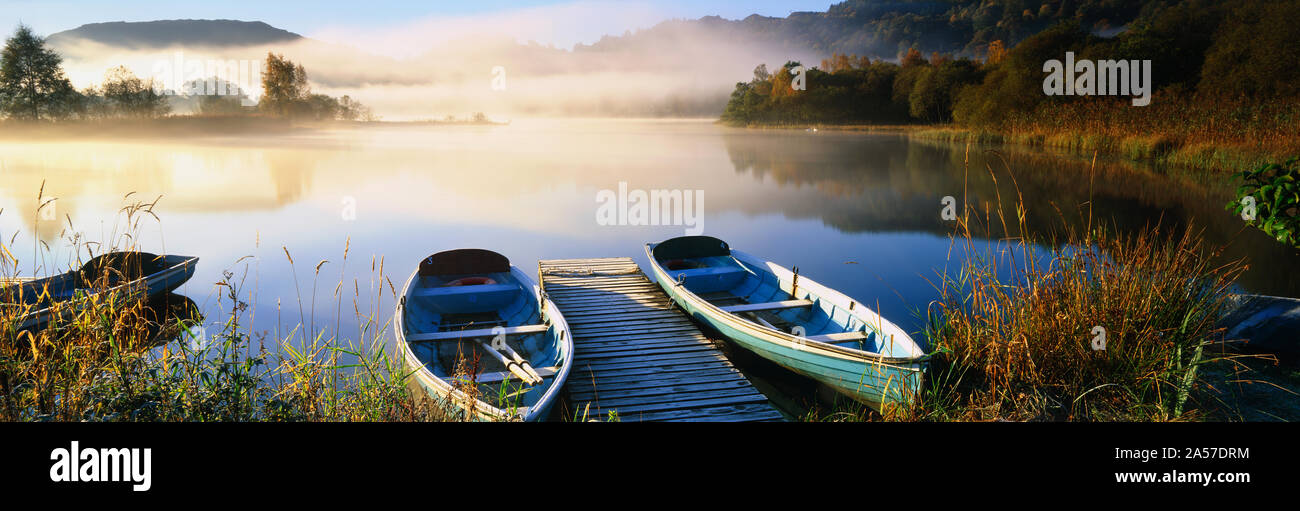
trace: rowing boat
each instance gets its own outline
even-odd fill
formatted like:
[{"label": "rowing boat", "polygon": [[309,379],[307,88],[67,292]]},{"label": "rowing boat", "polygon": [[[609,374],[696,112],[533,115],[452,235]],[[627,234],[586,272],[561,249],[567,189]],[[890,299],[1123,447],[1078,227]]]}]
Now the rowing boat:
[{"label": "rowing boat", "polygon": [[12,311],[18,322],[18,330],[40,329],[46,326],[56,317],[71,317],[89,304],[102,302],[107,299],[141,301],[164,295],[175,290],[193,276],[199,258],[176,255],[158,255],[141,252],[109,252],[95,257],[83,264],[79,269],[50,277],[24,281],[0,287],[0,304]]},{"label": "rowing boat", "polygon": [[906,332],[854,299],[784,267],[731,248],[724,241],[708,236],[685,236],[645,245],[655,278],[669,296],[690,315],[738,345],[784,367],[825,384],[839,392],[878,409],[887,403],[910,403],[921,387],[924,352]]},{"label": "rowing boat", "polygon": [[439,406],[471,420],[545,420],[558,396],[573,364],[573,346],[564,317],[526,274],[510,264],[507,258],[490,250],[461,249],[441,252],[425,258],[409,278],[396,310],[398,349],[404,364],[412,371],[411,386],[434,400]]}]

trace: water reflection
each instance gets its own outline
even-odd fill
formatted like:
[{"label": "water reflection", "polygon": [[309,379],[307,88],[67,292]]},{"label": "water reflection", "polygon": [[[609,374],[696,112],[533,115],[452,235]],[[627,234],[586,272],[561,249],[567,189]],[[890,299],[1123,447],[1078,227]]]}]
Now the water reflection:
[{"label": "water reflection", "polygon": [[173,293],[169,293],[150,300],[144,310],[145,318],[149,323],[148,331],[149,345],[158,347],[174,341],[186,341],[188,336],[192,334],[191,328],[195,325],[202,324],[204,318],[197,303],[187,297]]},{"label": "water reflection", "polygon": [[[595,223],[596,192],[626,183],[633,189],[705,190],[704,232],[788,265],[870,303],[904,326],[935,297],[934,276],[952,268],[951,224],[939,218],[942,196],[968,197],[978,211],[991,211],[1001,202],[1012,226],[1018,196],[1026,205],[1026,223],[1033,232],[1050,233],[1087,221],[1079,206],[1092,198],[1094,219],[1128,231],[1159,220],[1173,228],[1196,224],[1212,243],[1228,245],[1224,257],[1248,257],[1252,268],[1241,281],[1249,291],[1300,296],[1300,278],[1290,272],[1298,256],[1223,211],[1232,189],[1222,178],[1101,160],[1090,173],[1090,161],[1034,152],[999,152],[912,140],[896,135],[730,129],[695,121],[520,120],[508,126],[306,130],[283,135],[223,136],[164,140],[0,142],[0,236],[23,258],[43,243],[67,261],[66,220],[92,240],[110,236],[127,192],[146,200],[162,195],[156,211],[162,222],[144,222],[136,239],[147,251],[202,256],[197,275],[179,292],[194,297],[211,322],[220,316],[214,285],[228,271],[250,270],[245,282],[257,329],[274,335],[314,316],[329,335],[358,336],[358,311],[384,322],[393,302],[385,279],[400,283],[421,258],[439,250],[473,246],[494,248],[525,269],[550,258],[632,256],[644,263],[641,244],[683,234],[683,226],[603,226]],[[44,180],[46,197],[58,197],[54,216],[38,218],[36,196]],[[997,223],[988,232],[995,239],[1005,234]],[[289,265],[286,247],[297,262]]]},{"label": "water reflection", "polygon": [[1300,261],[1296,251],[1279,244],[1225,211],[1223,206],[1233,198],[1231,181],[1222,174],[1138,165],[1131,162],[1102,159],[1096,162],[1060,154],[925,142],[902,137],[831,133],[778,132],[758,134],[732,133],[722,136],[736,172],[792,188],[812,187],[820,193],[819,200],[783,205],[785,215],[797,218],[816,217],[845,232],[916,231],[947,235],[953,228],[938,215],[942,196],[967,197],[975,212],[993,220],[980,231],[990,238],[1020,235],[1015,204],[1023,201],[1027,231],[1044,236],[1082,230],[1089,222],[1127,233],[1158,224],[1163,230],[1202,229],[1210,245],[1224,248],[1223,260],[1246,259],[1252,268],[1240,280],[1243,287],[1253,292],[1290,296],[1300,295],[1300,277],[1286,270]]}]

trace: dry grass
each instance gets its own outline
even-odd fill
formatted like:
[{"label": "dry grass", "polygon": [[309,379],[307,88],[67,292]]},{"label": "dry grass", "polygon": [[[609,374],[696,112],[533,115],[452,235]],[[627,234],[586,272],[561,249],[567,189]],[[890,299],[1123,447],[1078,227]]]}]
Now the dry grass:
[{"label": "dry grass", "polygon": [[[375,297],[373,310],[361,311],[353,299],[360,331],[355,343],[322,333],[309,323],[303,310],[302,326],[280,339],[251,335],[252,310],[241,290],[248,268],[237,278],[235,270],[224,271],[217,298],[226,320],[204,333],[201,317],[162,318],[151,306],[123,293],[105,293],[56,305],[61,312],[47,328],[20,330],[17,322],[36,305],[13,304],[0,309],[0,420],[111,421],[380,421],[453,420],[451,412],[411,393],[407,388],[405,368],[383,349],[390,325],[379,320],[382,297]],[[152,204],[134,202],[123,208],[122,229],[102,244],[88,243],[74,235],[68,236],[78,254],[70,266],[78,266],[80,255],[98,252],[140,252],[135,242],[141,221],[153,217]],[[0,278],[17,279],[30,262],[17,259],[12,239],[0,241]],[[52,265],[33,264],[31,275],[59,273]],[[333,294],[341,311],[346,287],[340,282]],[[377,268],[376,281],[385,282],[381,263]],[[35,245],[32,252],[34,262],[42,245]],[[46,246],[41,261],[52,259]]]},{"label": "dry grass", "polygon": [[[891,418],[920,420],[1178,420],[1195,418],[1198,412],[1187,406],[1199,367],[1228,357],[1221,350],[1222,332],[1216,323],[1228,311],[1230,287],[1243,268],[1240,264],[1215,265],[1219,250],[1205,247],[1193,227],[1174,234],[1150,227],[1135,234],[1120,234],[1092,224],[1090,205],[1083,205],[1079,213],[1086,218],[1082,232],[1064,227],[1061,239],[1033,239],[1025,233],[1023,202],[1018,199],[1017,218],[990,215],[968,214],[959,220],[954,242],[964,244],[971,257],[961,263],[957,277],[941,276],[939,305],[932,316],[929,335],[933,352],[928,385],[920,404]],[[976,245],[974,232],[995,230],[1022,233],[1019,237],[1005,238],[983,253]]]}]

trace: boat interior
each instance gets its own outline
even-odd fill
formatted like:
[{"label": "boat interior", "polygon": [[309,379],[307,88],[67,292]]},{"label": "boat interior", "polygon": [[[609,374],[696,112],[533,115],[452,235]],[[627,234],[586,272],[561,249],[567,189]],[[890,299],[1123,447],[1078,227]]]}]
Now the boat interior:
[{"label": "boat interior", "polygon": [[850,301],[847,308],[834,303],[798,285],[798,273],[786,278],[780,278],[768,267],[755,261],[743,261],[734,256],[725,241],[706,236],[690,236],[670,239],[653,247],[654,259],[669,276],[701,299],[736,316],[759,325],[788,333],[798,333],[795,328],[802,328],[801,335],[811,340],[887,356],[911,356],[905,348],[894,351],[892,342],[882,342],[878,326],[870,324],[852,309],[859,306]]},{"label": "boat interior", "polygon": [[564,356],[554,330],[544,323],[530,281],[501,254],[481,249],[463,249],[439,253],[424,259],[405,298],[404,315],[405,338],[415,355],[433,375],[453,385],[467,385],[476,381],[478,398],[500,408],[511,406],[532,406],[552,382]]}]

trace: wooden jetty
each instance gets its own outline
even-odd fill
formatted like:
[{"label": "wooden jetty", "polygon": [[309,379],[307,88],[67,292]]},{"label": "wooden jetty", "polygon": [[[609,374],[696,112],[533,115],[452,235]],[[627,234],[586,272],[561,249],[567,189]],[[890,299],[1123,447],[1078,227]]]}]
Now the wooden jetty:
[{"label": "wooden jetty", "polygon": [[607,419],[613,410],[621,421],[783,421],[781,413],[736,369],[713,341],[704,335],[658,286],[650,281],[631,258],[611,258],[548,260],[539,261],[539,281],[543,290],[567,318],[575,347],[574,365],[566,386],[570,414],[577,418]]}]

